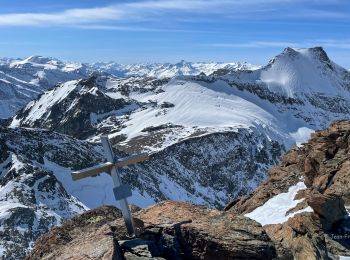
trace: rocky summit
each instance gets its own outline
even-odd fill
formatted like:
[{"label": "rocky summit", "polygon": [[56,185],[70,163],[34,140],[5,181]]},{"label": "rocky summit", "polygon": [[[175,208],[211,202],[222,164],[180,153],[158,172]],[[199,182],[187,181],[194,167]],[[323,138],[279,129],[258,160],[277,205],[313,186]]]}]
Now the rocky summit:
[{"label": "rocky summit", "polygon": [[133,239],[128,238],[124,224],[118,209],[111,207],[102,207],[85,213],[65,223],[61,227],[55,228],[38,240],[34,249],[28,259],[148,259],[152,258],[159,259],[216,259],[257,259],[261,258],[270,259],[276,257],[276,250],[274,244],[269,238],[264,230],[259,224],[248,218],[228,212],[224,212],[190,204],[170,201],[165,201],[149,208],[134,212],[134,221],[138,230],[137,238]]},{"label": "rocky summit", "polygon": [[349,232],[350,222],[347,211],[350,201],[350,180],[349,176],[350,156],[350,121],[336,121],[325,130],[315,132],[309,141],[300,147],[294,147],[282,157],[280,164],[269,170],[269,179],[254,192],[232,202],[222,211],[182,202],[165,201],[145,209],[132,208],[137,233],[135,238],[128,237],[120,211],[113,207],[104,206],[84,213],[71,219],[59,227],[55,227],[38,239],[28,259],[238,259],[339,259],[350,254]]}]

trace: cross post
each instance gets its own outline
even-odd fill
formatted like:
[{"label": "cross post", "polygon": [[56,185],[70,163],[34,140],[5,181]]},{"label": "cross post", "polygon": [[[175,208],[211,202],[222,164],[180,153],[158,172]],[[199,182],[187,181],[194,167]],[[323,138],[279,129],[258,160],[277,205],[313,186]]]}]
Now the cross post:
[{"label": "cross post", "polygon": [[109,140],[108,136],[102,136],[101,139],[102,145],[108,162],[102,164],[78,171],[72,172],[72,179],[77,180],[82,179],[88,177],[94,177],[99,175],[100,173],[107,172],[111,175],[114,185],[113,191],[116,199],[120,204],[120,206],[127,230],[128,234],[131,236],[135,236],[133,221],[131,212],[128,203],[127,198],[132,195],[131,188],[128,184],[123,184],[120,176],[117,171],[117,167],[122,167],[126,166],[147,160],[150,157],[145,153],[136,155],[132,155],[125,158],[119,159],[116,158]]}]

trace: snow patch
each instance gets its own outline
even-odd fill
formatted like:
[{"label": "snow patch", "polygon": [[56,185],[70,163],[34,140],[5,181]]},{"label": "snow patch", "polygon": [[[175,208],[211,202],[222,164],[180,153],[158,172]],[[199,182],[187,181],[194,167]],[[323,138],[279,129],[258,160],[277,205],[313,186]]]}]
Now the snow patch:
[{"label": "snow patch", "polygon": [[305,199],[297,200],[294,199],[296,195],[299,191],[307,188],[304,182],[300,182],[295,185],[290,187],[287,193],[281,193],[270,199],[263,205],[257,208],[253,211],[244,215],[247,217],[260,223],[262,226],[270,224],[281,224],[285,222],[290,218],[299,213],[306,212],[313,212],[312,208],[310,207],[291,213],[287,215],[287,212],[295,207],[299,203]]}]

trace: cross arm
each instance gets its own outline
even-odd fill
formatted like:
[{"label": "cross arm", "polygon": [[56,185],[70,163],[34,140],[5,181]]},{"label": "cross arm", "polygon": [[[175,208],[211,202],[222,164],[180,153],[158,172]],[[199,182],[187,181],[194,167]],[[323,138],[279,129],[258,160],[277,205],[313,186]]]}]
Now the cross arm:
[{"label": "cross arm", "polygon": [[118,160],[114,163],[110,162],[108,162],[95,166],[77,171],[72,172],[71,174],[72,178],[74,181],[82,179],[88,177],[93,177],[98,175],[101,173],[105,172],[109,173],[114,166],[118,167],[122,167],[138,163],[138,162],[142,162],[149,159],[149,157],[147,153],[141,153],[143,154],[132,155]]},{"label": "cross arm", "polygon": [[145,161],[149,159],[149,155],[146,153],[140,153],[142,154],[133,155],[117,160],[117,162],[115,164],[116,167],[122,167],[127,166],[132,164],[136,164],[136,163]]},{"label": "cross arm", "polygon": [[81,170],[72,172],[71,174],[72,178],[74,181],[88,177],[93,177],[98,175],[101,173],[105,172],[109,172],[114,165],[114,164],[110,162],[105,162],[107,163],[99,164],[99,165],[88,168]]}]

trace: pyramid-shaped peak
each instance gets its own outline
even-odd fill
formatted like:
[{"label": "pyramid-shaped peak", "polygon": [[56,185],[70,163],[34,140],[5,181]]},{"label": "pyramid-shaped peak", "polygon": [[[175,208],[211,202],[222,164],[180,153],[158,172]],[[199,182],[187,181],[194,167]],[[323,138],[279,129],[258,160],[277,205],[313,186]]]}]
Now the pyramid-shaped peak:
[{"label": "pyramid-shaped peak", "polygon": [[180,67],[191,64],[191,63],[184,60],[182,60],[174,64],[175,66]]},{"label": "pyramid-shaped peak", "polygon": [[341,67],[332,62],[325,51],[322,47],[304,48],[292,48],[288,47],[281,53],[271,60],[267,66],[263,67],[261,71],[260,80],[266,83],[268,87],[271,91],[278,92],[289,97],[294,97],[302,93],[323,93],[332,95],[338,91],[344,91],[343,85],[344,77],[347,77],[348,73]]},{"label": "pyramid-shaped peak", "polygon": [[286,63],[286,59],[289,60],[294,60],[295,58],[299,58],[303,59],[306,58],[309,60],[313,60],[314,62],[318,62],[328,65],[326,66],[331,66],[332,63],[323,47],[317,46],[318,47],[304,48],[294,48],[288,47],[283,50],[283,52],[278,55],[273,59],[270,61],[270,65],[271,64],[282,61]]}]

